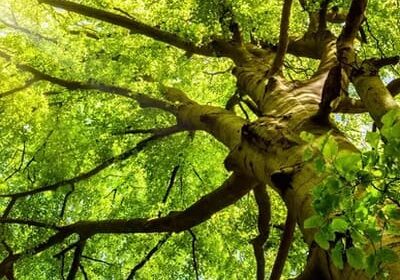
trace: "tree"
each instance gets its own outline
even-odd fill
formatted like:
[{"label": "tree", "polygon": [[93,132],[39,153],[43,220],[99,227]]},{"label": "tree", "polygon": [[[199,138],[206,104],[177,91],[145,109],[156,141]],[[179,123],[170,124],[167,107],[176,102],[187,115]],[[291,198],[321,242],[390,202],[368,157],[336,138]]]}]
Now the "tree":
[{"label": "tree", "polygon": [[[286,263],[285,277],[300,279],[367,279],[372,277],[396,279],[400,267],[396,260],[400,248],[398,240],[400,112],[395,97],[400,91],[400,80],[396,78],[400,41],[394,24],[400,20],[398,1],[352,1],[216,1],[70,1],[56,0],[26,1],[10,0],[3,4],[0,55],[3,62],[1,104],[2,149],[1,154],[2,256],[0,275],[8,279],[88,278],[124,279],[161,277],[165,279],[247,279],[281,278]],[[367,133],[363,149],[356,148],[356,139],[349,139],[331,116],[335,113],[350,114],[369,113],[371,120],[364,116],[361,123],[373,122],[376,129]],[[290,246],[295,246],[298,254],[287,260]],[[295,235],[296,224],[305,245]],[[243,199],[251,191],[255,198]],[[255,258],[248,255],[252,246]]]}]

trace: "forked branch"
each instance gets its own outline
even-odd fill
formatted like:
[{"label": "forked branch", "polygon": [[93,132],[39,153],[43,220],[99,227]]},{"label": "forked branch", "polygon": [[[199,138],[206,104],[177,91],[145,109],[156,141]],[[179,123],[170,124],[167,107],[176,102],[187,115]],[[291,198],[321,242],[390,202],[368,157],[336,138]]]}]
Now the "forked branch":
[{"label": "forked branch", "polygon": [[164,31],[138,21],[132,18],[109,12],[99,9],[76,3],[70,1],[60,0],[41,0],[38,2],[43,3],[59,8],[96,19],[113,24],[114,25],[126,28],[135,33],[141,34],[154,39],[174,46],[188,52],[208,56],[214,56],[214,52],[212,46],[197,46],[192,42],[186,40],[172,33]]},{"label": "forked branch", "polygon": [[[65,226],[52,228],[49,226],[44,226],[59,231],[44,242],[34,248],[30,248],[25,252],[14,254],[5,258],[0,264],[0,277],[5,276],[6,268],[11,266],[23,256],[34,255],[39,253],[57,244],[61,243],[67,238],[73,234],[78,234],[82,240],[86,240],[92,236],[98,234],[146,233],[167,232],[180,232],[191,228],[211,218],[212,215],[234,203],[251,190],[255,184],[252,179],[241,175],[233,174],[216,190],[204,196],[185,210],[171,213],[164,217],[152,219],[146,219],[142,218],[132,219],[107,220],[99,221],[83,221]],[[44,225],[44,223],[33,221],[17,221],[18,223]],[[3,220],[4,222],[10,223],[11,219],[7,221]],[[81,256],[81,252],[78,251],[79,255],[77,258]]]}]

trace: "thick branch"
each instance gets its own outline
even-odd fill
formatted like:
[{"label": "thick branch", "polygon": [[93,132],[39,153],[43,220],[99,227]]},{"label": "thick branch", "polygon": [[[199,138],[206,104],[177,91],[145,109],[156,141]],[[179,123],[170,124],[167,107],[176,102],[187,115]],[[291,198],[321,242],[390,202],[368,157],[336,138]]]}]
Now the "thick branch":
[{"label": "thick branch", "polygon": [[356,37],[362,23],[364,19],[364,14],[367,4],[367,0],[353,0],[348,14],[346,20],[344,28],[343,28],[338,40],[345,47],[352,47],[354,40]]},{"label": "thick branch", "polygon": [[137,219],[93,221],[83,221],[70,225],[62,227],[57,227],[58,232],[43,243],[32,249],[27,250],[27,252],[12,255],[3,260],[0,264],[0,277],[4,275],[6,268],[10,267],[16,261],[26,254],[35,255],[53,246],[62,242],[68,237],[75,233],[79,235],[82,240],[98,234],[145,233],[168,232],[180,232],[191,228],[207,220],[215,213],[234,203],[247,193],[254,187],[255,183],[251,178],[244,176],[233,174],[223,184],[223,185],[214,191],[204,196],[185,210],[171,213],[165,217],[152,219],[137,218]]},{"label": "thick branch", "polygon": [[387,86],[387,88],[392,95],[393,96],[395,96],[399,94],[400,92],[400,78],[398,78],[396,79],[391,81]]},{"label": "thick branch", "polygon": [[150,26],[128,17],[116,14],[87,6],[64,0],[40,0],[39,2],[63,9],[106,22],[129,29],[130,31],[150,37],[154,39],[174,46],[191,53],[209,56],[213,56],[214,52],[211,46],[202,46],[204,47],[197,46],[193,43],[185,40],[176,35]]},{"label": "thick branch", "polygon": [[340,63],[342,63],[342,66],[348,76],[350,77],[351,69],[352,64],[356,61],[356,57],[353,46],[356,37],[362,23],[364,19],[364,14],[367,4],[367,0],[353,0],[351,4],[349,12],[347,16],[345,24],[339,37],[337,41],[337,49],[338,51],[337,56]]},{"label": "thick branch", "polygon": [[280,30],[279,43],[276,55],[274,59],[273,63],[271,67],[269,76],[273,76],[277,71],[279,71],[283,64],[284,58],[285,55],[288,47],[289,40],[288,38],[289,22],[291,10],[292,0],[285,0],[284,3],[281,17]]}]

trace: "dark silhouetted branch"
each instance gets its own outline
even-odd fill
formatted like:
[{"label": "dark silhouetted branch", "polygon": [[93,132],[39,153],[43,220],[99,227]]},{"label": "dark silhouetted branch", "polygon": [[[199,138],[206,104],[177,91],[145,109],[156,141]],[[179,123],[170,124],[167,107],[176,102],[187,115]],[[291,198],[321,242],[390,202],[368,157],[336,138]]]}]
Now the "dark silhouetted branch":
[{"label": "dark silhouetted branch", "polygon": [[188,230],[192,238],[192,256],[193,266],[195,274],[195,279],[198,280],[199,280],[198,261],[197,263],[196,252],[196,243],[197,239],[196,236],[193,231],[189,229],[190,230]]},{"label": "dark silhouetted branch", "polygon": [[5,97],[21,91],[28,88],[38,81],[38,79],[37,78],[34,78],[27,80],[24,85],[21,86],[4,92],[0,93],[0,98],[4,98]]},{"label": "dark silhouetted branch", "polygon": [[86,241],[84,238],[83,240],[81,240],[76,244],[76,248],[75,248],[73,260],[67,277],[66,280],[74,280],[78,271],[80,264],[81,258],[84,248]]},{"label": "dark silhouetted branch", "polygon": [[268,239],[270,230],[271,210],[270,199],[267,191],[265,185],[257,185],[253,190],[258,208],[258,229],[259,233],[257,237],[250,242],[252,243],[257,265],[257,280],[265,280],[265,268],[264,245]]},{"label": "dark silhouetted branch", "polygon": [[102,260],[91,257],[84,255],[82,255],[82,258],[85,259],[92,261],[97,262],[108,265],[108,266],[112,266],[113,264]]},{"label": "dark silhouetted branch", "polygon": [[296,217],[294,209],[289,209],[289,206],[287,216],[285,223],[285,228],[281,240],[278,251],[272,270],[270,277],[270,280],[280,280],[283,270],[289,251],[291,245],[293,241],[294,232],[296,225]]},{"label": "dark silhouetted branch", "polygon": [[11,198],[11,199],[7,205],[7,206],[2,216],[3,219],[8,217],[8,216],[16,202],[17,199],[15,198]]},{"label": "dark silhouetted branch", "polygon": [[176,165],[173,169],[171,175],[167,189],[165,194],[162,200],[162,203],[165,204],[167,200],[171,190],[174,184],[176,176],[180,166],[178,165]]},{"label": "dark silhouetted branch", "polygon": [[64,215],[66,207],[66,205],[68,201],[68,199],[73,192],[74,192],[75,188],[74,184],[71,184],[71,188],[66,194],[64,197],[62,205],[60,212],[60,215],[58,215],[62,218]]},{"label": "dark silhouetted branch", "polygon": [[395,96],[399,94],[400,92],[400,78],[399,78],[392,80],[387,86],[387,88],[392,95],[393,96]]},{"label": "dark silhouetted branch", "polygon": [[138,270],[142,268],[151,258],[162,246],[169,238],[171,235],[172,234],[167,234],[152,248],[140,262],[134,266],[127,278],[127,280],[133,280]]},{"label": "dark silhouetted branch", "polygon": [[177,132],[182,131],[174,126],[174,129],[170,128],[162,129],[158,132],[136,144],[136,146],[114,157],[112,157],[106,160],[92,169],[79,175],[75,177],[57,182],[53,184],[43,186],[39,188],[27,191],[17,193],[9,194],[1,194],[0,197],[8,197],[17,199],[26,196],[48,191],[53,191],[65,185],[74,184],[87,179],[97,174],[111,165],[121,161],[125,160],[143,150],[147,145],[153,141],[157,140],[170,135]]}]

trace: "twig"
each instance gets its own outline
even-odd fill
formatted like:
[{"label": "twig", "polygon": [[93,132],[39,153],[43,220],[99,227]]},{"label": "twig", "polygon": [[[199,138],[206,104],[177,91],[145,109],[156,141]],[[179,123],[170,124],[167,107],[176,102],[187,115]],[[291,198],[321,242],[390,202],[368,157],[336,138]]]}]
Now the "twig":
[{"label": "twig", "polygon": [[61,219],[64,215],[65,211],[67,202],[70,195],[74,192],[75,188],[74,184],[71,184],[71,189],[68,191],[63,200],[62,209],[61,207],[60,215]]},{"label": "twig", "polygon": [[32,85],[38,81],[39,80],[34,77],[34,78],[27,80],[24,85],[21,86],[4,92],[0,93],[0,98],[4,98],[5,97],[21,91],[28,88]]},{"label": "twig", "polygon": [[192,237],[192,254],[193,266],[195,273],[196,280],[199,280],[199,276],[198,265],[196,257],[196,251],[195,244],[197,240],[196,236],[195,235],[191,229],[188,229],[189,232]]},{"label": "twig", "polygon": [[173,169],[171,175],[167,189],[165,194],[162,200],[162,203],[165,204],[167,200],[171,190],[174,184],[176,176],[180,166],[178,165],[176,165]]},{"label": "twig", "polygon": [[144,266],[151,258],[162,246],[169,238],[171,235],[171,233],[169,233],[163,237],[146,255],[139,263],[134,266],[127,278],[127,280],[131,280],[134,279],[136,272]]},{"label": "twig", "polygon": [[102,260],[91,257],[84,255],[82,255],[82,258],[87,259],[91,261],[97,262],[105,264],[109,266],[112,266],[113,264]]},{"label": "twig", "polygon": [[74,184],[87,179],[99,173],[99,172],[116,163],[127,159],[143,150],[148,144],[155,140],[157,140],[175,133],[180,131],[178,128],[174,129],[168,128],[164,130],[161,129],[158,133],[151,136],[143,140],[136,144],[136,146],[116,156],[110,158],[106,160],[92,169],[86,172],[84,172],[75,177],[57,182],[53,184],[43,186],[36,189],[31,190],[23,192],[7,194],[1,194],[0,197],[9,197],[17,199],[26,196],[48,191],[52,191],[57,189],[62,186],[70,184]]},{"label": "twig", "polygon": [[14,176],[14,175],[20,171],[21,171],[21,169],[25,159],[26,149],[26,140],[24,140],[23,143],[23,148],[22,150],[20,162],[17,168],[8,176],[3,180],[6,181],[7,181]]}]

